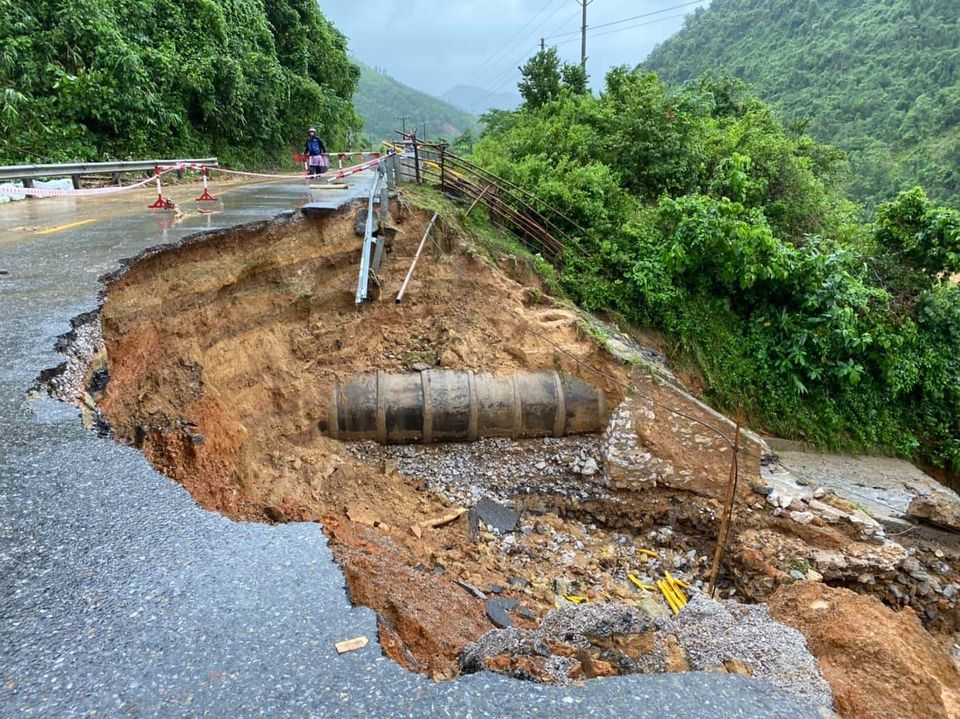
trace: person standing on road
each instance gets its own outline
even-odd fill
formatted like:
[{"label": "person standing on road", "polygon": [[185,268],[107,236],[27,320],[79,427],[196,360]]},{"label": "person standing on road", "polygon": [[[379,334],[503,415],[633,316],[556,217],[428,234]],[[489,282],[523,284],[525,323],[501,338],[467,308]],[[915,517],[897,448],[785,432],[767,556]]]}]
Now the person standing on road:
[{"label": "person standing on road", "polygon": [[305,147],[305,154],[307,158],[306,168],[310,177],[319,177],[325,172],[329,165],[326,156],[327,151],[322,140],[317,136],[317,132],[315,128],[311,127],[308,132],[308,137]]}]

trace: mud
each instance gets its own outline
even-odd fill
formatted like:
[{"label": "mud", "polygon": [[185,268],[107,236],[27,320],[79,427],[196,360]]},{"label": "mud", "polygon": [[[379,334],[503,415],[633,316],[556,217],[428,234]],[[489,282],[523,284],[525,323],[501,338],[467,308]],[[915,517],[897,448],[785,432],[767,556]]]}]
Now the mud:
[{"label": "mud", "polygon": [[[439,245],[424,252],[402,306],[392,302],[430,214],[406,212],[384,263],[378,300],[358,308],[353,300],[360,249],[352,210],[317,220],[296,215],[145,252],[107,280],[100,320],[103,347],[99,353],[83,352],[89,373],[78,396],[118,440],[139,447],[154,466],[186,487],[201,506],[242,521],[321,521],[354,602],[376,610],[382,650],[405,668],[445,680],[463,671],[463,648],[506,622],[519,631],[534,632],[548,613],[581,604],[667,610],[660,595],[639,589],[671,573],[695,589],[705,589],[731,457],[729,444],[705,426],[733,426],[683,393],[614,358],[584,326],[582,316],[489,263],[462,228],[439,224]],[[579,377],[606,392],[607,406],[628,411],[601,437],[481,442],[476,445],[390,448],[340,443],[325,436],[333,380],[373,369],[412,371],[425,367],[480,371],[555,370]],[[816,573],[818,556],[845,565],[829,580],[880,593],[887,585],[863,582],[883,564],[883,582],[902,576],[903,548],[864,534],[862,525],[791,522],[761,494],[761,443],[744,435],[733,529],[717,595],[764,602],[779,586]],[[636,670],[631,664],[592,656],[548,658],[535,653],[486,657],[484,668],[539,679],[557,672],[576,680]],[[521,516],[516,532],[498,532],[467,510],[484,497],[502,502]],[[523,282],[535,282],[535,275],[518,259],[506,265]],[[662,671],[688,668],[664,648]],[[624,385],[641,388],[624,403]],[[792,514],[805,514],[808,507],[798,498]],[[498,614],[487,600],[503,600]],[[664,409],[682,407],[685,417]],[[636,646],[624,655],[638,660]]]},{"label": "mud", "polygon": [[[382,615],[381,636],[386,651],[400,663],[439,678],[456,674],[458,649],[491,627],[480,602],[454,583],[455,578],[483,586],[508,584],[509,573],[531,573],[464,544],[470,527],[467,518],[413,534],[411,530],[458,507],[420,481],[354,458],[347,446],[323,436],[333,378],[375,368],[397,371],[423,365],[487,371],[556,369],[605,389],[612,406],[622,398],[619,383],[628,380],[627,371],[581,331],[577,314],[544,301],[461,246],[451,230],[441,226],[439,239],[450,254],[424,253],[403,304],[395,305],[387,290],[399,287],[429,216],[409,213],[398,229],[380,279],[384,289],[380,300],[357,308],[353,297],[360,249],[351,211],[316,220],[295,216],[271,223],[195,239],[178,246],[147,252],[108,280],[101,315],[108,382],[97,404],[117,439],[141,448],[153,465],[185,486],[202,506],[241,520],[323,521],[354,601],[372,607]],[[584,371],[577,358],[603,371],[611,380]],[[514,592],[519,600],[545,607],[544,600]]]},{"label": "mud", "polygon": [[831,687],[837,708],[843,716],[867,719],[897,716],[926,717],[960,717],[960,674],[949,656],[939,648],[910,611],[894,612],[874,598],[860,595],[848,590],[806,582],[779,589],[770,602],[771,613],[776,619],[799,630],[805,637]]}]

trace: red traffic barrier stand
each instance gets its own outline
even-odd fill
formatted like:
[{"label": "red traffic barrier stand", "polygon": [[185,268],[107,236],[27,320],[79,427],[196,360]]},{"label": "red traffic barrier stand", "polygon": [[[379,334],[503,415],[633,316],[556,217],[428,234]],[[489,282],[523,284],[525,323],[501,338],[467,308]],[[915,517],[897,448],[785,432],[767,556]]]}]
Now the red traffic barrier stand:
[{"label": "red traffic barrier stand", "polygon": [[203,185],[203,192],[200,196],[196,198],[196,202],[214,202],[218,199],[209,193],[208,188],[208,168],[204,166],[201,169],[201,173]]},{"label": "red traffic barrier stand", "polygon": [[172,201],[166,199],[162,196],[161,173],[161,168],[159,165],[155,167],[155,176],[157,192],[158,196],[156,201],[148,206],[148,209],[158,209],[169,210],[174,209],[175,205]]}]

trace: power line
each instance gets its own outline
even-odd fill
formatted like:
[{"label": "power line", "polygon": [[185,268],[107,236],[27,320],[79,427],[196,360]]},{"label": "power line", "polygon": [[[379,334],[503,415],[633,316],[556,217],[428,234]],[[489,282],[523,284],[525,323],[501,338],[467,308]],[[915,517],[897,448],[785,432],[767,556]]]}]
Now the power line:
[{"label": "power line", "polygon": [[[650,25],[674,19],[686,17],[687,13],[680,13],[675,15],[669,16],[627,26],[610,29],[590,36],[594,38],[615,34],[620,32]],[[574,37],[555,44],[555,46],[560,46],[579,41],[579,38]]]},{"label": "power line", "polygon": [[[595,30],[625,23],[649,17],[671,11],[696,5],[703,5],[710,0],[692,0],[694,1],[684,3],[654,11],[618,20],[591,26],[589,30]],[[555,35],[545,36],[546,40],[574,35],[581,33],[581,29]]]},{"label": "power line", "polygon": [[[536,19],[557,0],[548,0],[537,12],[533,14],[527,22],[523,25],[494,53],[458,84],[466,84],[477,79],[482,73],[483,68],[492,62],[495,66],[502,62],[505,57],[509,55],[521,44],[526,40],[520,36],[536,21]],[[561,3],[534,28],[533,33],[558,12],[565,0],[560,0]]]}]

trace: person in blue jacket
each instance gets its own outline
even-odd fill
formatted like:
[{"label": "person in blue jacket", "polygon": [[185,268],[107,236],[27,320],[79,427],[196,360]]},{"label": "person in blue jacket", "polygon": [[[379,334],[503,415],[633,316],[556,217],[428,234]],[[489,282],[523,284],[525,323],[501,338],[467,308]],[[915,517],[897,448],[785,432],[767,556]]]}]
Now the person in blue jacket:
[{"label": "person in blue jacket", "polygon": [[307,156],[307,165],[306,169],[311,177],[318,177],[324,173],[329,165],[326,155],[327,151],[322,140],[317,136],[317,132],[315,128],[311,127],[308,132],[308,138],[306,142],[304,154]]}]

